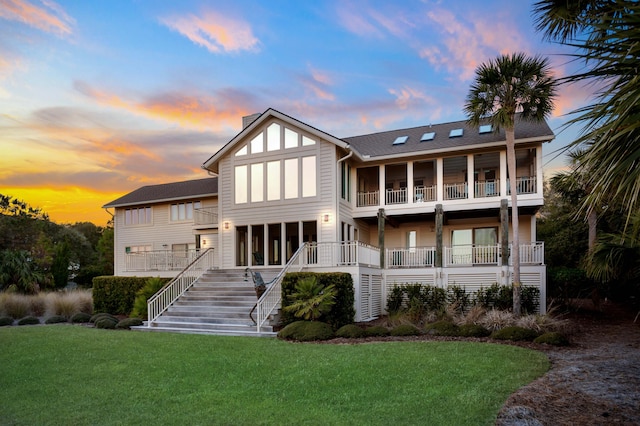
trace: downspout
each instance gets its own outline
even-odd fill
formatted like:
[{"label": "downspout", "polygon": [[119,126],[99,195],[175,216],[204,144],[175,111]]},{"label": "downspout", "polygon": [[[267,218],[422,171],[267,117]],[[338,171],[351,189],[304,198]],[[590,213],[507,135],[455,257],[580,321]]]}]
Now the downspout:
[{"label": "downspout", "polygon": [[[341,187],[342,182],[338,181],[338,185],[335,198],[335,212],[336,216],[335,237],[335,242],[339,242],[339,238],[340,231],[338,225],[338,219],[340,216],[339,211],[339,207]],[[353,155],[353,151],[350,150],[350,146],[348,143],[345,148],[349,151],[349,153],[337,161],[338,169],[341,162],[342,162],[348,159]]]}]

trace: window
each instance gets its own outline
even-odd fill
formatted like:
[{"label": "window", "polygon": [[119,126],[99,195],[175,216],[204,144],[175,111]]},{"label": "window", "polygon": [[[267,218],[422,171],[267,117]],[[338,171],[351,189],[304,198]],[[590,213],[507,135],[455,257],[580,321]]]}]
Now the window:
[{"label": "window", "polygon": [[170,221],[178,221],[193,220],[193,215],[194,209],[201,208],[201,204],[200,200],[195,202],[177,203],[171,205],[170,210]]},{"label": "window", "polygon": [[264,199],[264,182],[263,170],[264,166],[263,163],[257,163],[251,165],[251,202],[262,202]]},{"label": "window", "polygon": [[341,184],[342,182],[341,195],[342,199],[349,201],[351,200],[351,166],[343,162],[341,165]]},{"label": "window", "polygon": [[261,133],[260,133],[250,141],[251,153],[253,154],[258,153],[262,153],[264,150],[263,138],[263,134]]},{"label": "window", "polygon": [[302,146],[306,146],[315,145],[316,141],[308,137],[303,135],[302,138]]},{"label": "window", "polygon": [[135,225],[148,224],[152,223],[151,207],[142,207],[138,208],[131,208],[125,210],[125,225]]},{"label": "window", "polygon": [[129,254],[132,253],[136,253],[149,252],[153,249],[151,245],[137,245],[135,246],[129,246],[125,247],[125,253]]},{"label": "window", "polygon": [[420,140],[421,142],[434,140],[436,132],[429,132],[423,134]]},{"label": "window", "polygon": [[449,138],[459,137],[463,136],[463,129],[461,128],[457,129],[452,129],[449,134]]},{"label": "window", "polygon": [[408,141],[408,136],[401,136],[399,137],[398,137],[394,140],[393,145],[400,145],[406,143],[407,139]]},{"label": "window", "polygon": [[308,157],[303,157],[302,160],[302,197],[312,197],[316,196],[316,156],[310,156]]},{"label": "window", "polygon": [[246,145],[244,146],[236,152],[235,156],[242,156],[247,155],[248,151],[248,149]]},{"label": "window", "polygon": [[279,200],[281,195],[280,196],[281,186],[280,165],[280,161],[273,161],[267,163],[267,200],[270,201]]},{"label": "window", "polygon": [[298,157],[293,159],[288,159],[284,160],[284,181],[286,182],[285,189],[285,199],[290,199],[298,197]]},{"label": "window", "polygon": [[280,124],[272,123],[267,129],[267,150],[271,151],[280,150]]},{"label": "window", "polygon": [[407,248],[410,249],[410,252],[414,253],[417,245],[417,231],[413,230],[412,230],[408,232],[407,233]]},{"label": "window", "polygon": [[248,167],[246,164],[241,166],[235,166],[235,203],[238,204],[247,203],[248,199],[248,192],[247,188],[248,180],[247,182]]},{"label": "window", "polygon": [[489,123],[489,125],[481,125],[479,128],[479,134],[483,134],[492,132],[492,127]]},{"label": "window", "polygon": [[295,132],[287,128],[285,128],[284,133],[284,148],[286,149],[290,148],[294,148],[298,146],[298,134]]}]

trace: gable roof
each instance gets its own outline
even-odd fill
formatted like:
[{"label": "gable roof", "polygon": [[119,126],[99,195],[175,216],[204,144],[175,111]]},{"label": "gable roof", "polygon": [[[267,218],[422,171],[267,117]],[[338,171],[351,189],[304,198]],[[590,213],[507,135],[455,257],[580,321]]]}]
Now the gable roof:
[{"label": "gable roof", "polygon": [[111,202],[104,205],[103,208],[122,207],[172,201],[200,197],[217,196],[218,190],[218,177],[210,177],[208,178],[163,184],[145,186],[137,189]]},{"label": "gable roof", "polygon": [[216,153],[202,164],[202,168],[218,174],[218,160],[229,151],[248,134],[271,118],[276,118],[284,122],[296,127],[320,138],[326,140],[344,148],[348,148],[348,143],[336,137],[287,115],[272,108],[270,108],[258,116],[250,125],[246,127],[226,144]]},{"label": "gable roof", "polygon": [[[467,149],[472,145],[485,146],[504,145],[506,139],[504,129],[497,133],[491,132],[481,134],[478,128],[470,127],[465,120],[453,122],[388,131],[365,135],[343,138],[352,148],[356,150],[366,159],[407,156],[422,153],[433,153],[453,151]],[[539,141],[549,141],[554,138],[554,134],[545,121],[539,123],[522,120],[518,116],[516,120],[515,133],[516,143]],[[450,137],[450,132],[455,129],[463,129],[463,136]],[[425,133],[435,133],[432,140],[420,141]],[[399,138],[404,136],[408,137],[404,143],[393,143]]]}]

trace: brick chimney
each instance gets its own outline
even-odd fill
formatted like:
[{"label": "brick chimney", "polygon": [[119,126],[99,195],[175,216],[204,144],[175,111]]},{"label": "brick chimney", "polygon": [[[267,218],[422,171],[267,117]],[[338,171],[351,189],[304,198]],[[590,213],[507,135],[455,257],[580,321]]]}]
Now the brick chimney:
[{"label": "brick chimney", "polygon": [[259,117],[260,117],[261,113],[256,113],[248,116],[244,116],[242,119],[242,128],[244,129],[250,125]]}]

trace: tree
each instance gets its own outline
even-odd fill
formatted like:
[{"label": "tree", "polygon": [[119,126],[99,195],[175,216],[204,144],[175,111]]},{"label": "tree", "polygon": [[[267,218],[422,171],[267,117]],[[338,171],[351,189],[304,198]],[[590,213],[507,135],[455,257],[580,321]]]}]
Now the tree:
[{"label": "tree", "polygon": [[510,55],[502,55],[479,66],[464,107],[470,125],[476,127],[485,122],[491,124],[494,133],[504,129],[506,138],[508,172],[510,180],[513,236],[512,241],[512,252],[514,280],[513,285],[513,313],[519,316],[521,312],[520,254],[519,241],[519,222],[517,201],[515,139],[516,114],[523,120],[542,121],[552,112],[557,82],[551,75],[547,59],[539,57],[531,58],[522,53],[515,53]]},{"label": "tree", "polygon": [[63,288],[67,285],[69,276],[70,253],[69,244],[65,241],[64,241],[57,244],[55,248],[55,252],[51,269],[55,287],[59,289]]},{"label": "tree", "polygon": [[307,277],[299,280],[295,287],[295,292],[289,296],[294,302],[283,309],[292,313],[297,317],[313,321],[317,320],[325,313],[329,312],[335,303],[335,299],[337,292],[333,284],[325,287],[317,282],[316,277]]},{"label": "tree", "polygon": [[625,209],[628,224],[640,207],[640,101],[640,80],[638,73],[640,62],[640,2],[628,0],[586,0],[578,1],[556,0],[542,0],[535,3],[533,10],[538,30],[543,32],[545,37],[575,48],[574,59],[584,64],[584,71],[561,79],[563,83],[589,82],[600,90],[594,96],[593,103],[573,112],[578,115],[566,124],[583,126],[581,134],[570,146],[574,148],[580,147],[585,150],[580,159],[580,168],[589,171],[587,183],[591,188],[591,193],[584,199],[583,209],[590,210],[604,204],[603,199],[612,199]]}]

